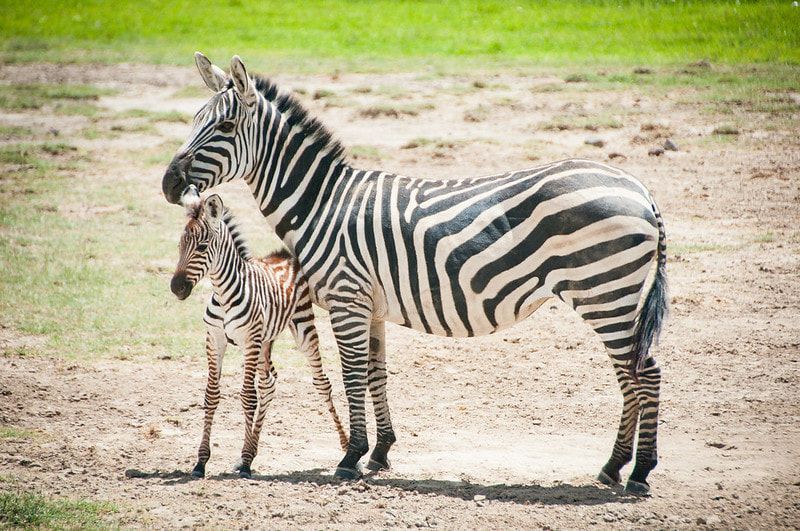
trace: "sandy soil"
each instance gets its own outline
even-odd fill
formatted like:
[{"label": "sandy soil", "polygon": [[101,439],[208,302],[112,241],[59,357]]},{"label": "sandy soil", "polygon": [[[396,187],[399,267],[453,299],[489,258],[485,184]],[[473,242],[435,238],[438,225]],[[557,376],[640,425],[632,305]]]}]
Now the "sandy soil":
[{"label": "sandy soil", "polygon": [[[40,431],[33,439],[0,439],[0,474],[51,495],[109,500],[119,507],[115,522],[125,527],[310,528],[397,527],[490,528],[683,527],[764,528],[800,526],[800,229],[800,148],[796,115],[777,117],[735,106],[720,115],[678,93],[655,96],[636,91],[604,92],[554,79],[515,76],[453,77],[404,75],[279,76],[285,86],[303,90],[305,101],[355,153],[355,164],[423,176],[462,176],[518,168],[572,155],[606,160],[616,152],[613,162],[640,177],[653,191],[665,218],[669,241],[672,314],[655,354],[663,369],[660,464],[650,477],[653,496],[639,499],[609,489],[593,479],[610,452],[621,407],[620,395],[609,363],[596,337],[561,303],[546,303],[529,321],[495,336],[465,340],[440,339],[388,325],[389,395],[398,441],[392,452],[393,470],[344,484],[331,477],[340,454],[335,433],[311,386],[309,373],[296,360],[283,370],[250,482],[228,473],[242,441],[243,422],[237,395],[241,373],[235,358],[226,365],[222,401],[216,420],[207,480],[189,479],[201,431],[205,370],[200,335],[196,354],[163,352],[151,359],[76,361],[0,356],[0,423]],[[191,69],[143,67],[9,66],[0,71],[2,82],[59,81],[93,83],[118,88],[120,93],[99,102],[110,109],[197,110],[202,99],[171,97],[180,87],[201,84]],[[169,208],[159,196],[162,167],[115,164],[118,154],[186,136],[188,125],[158,123],[157,133],[125,134],[115,140],[74,139],[99,159],[100,169],[80,178],[140,178],[143,199],[157,208]],[[85,125],[85,118],[7,113],[3,124],[56,123],[65,139]],[[619,128],[549,130],[543,125],[567,116],[588,120],[609,113],[622,123]],[[242,187],[230,187],[226,194],[255,230],[266,230]],[[740,123],[740,135],[720,141],[710,133],[718,124]],[[341,413],[345,411],[339,366],[328,364]],[[679,151],[647,156],[667,135],[678,145]],[[334,350],[329,327],[324,318],[320,322],[324,350]],[[396,112],[370,119],[362,109],[391,106]],[[1,330],[4,345],[27,340],[10,330]],[[603,149],[583,143],[590,136],[604,140]],[[409,147],[418,136],[434,140]]]}]

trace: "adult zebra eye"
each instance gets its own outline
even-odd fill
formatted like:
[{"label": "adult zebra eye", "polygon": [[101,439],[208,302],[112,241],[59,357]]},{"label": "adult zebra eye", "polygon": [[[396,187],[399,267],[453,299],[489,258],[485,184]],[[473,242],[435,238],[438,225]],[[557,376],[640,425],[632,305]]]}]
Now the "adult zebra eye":
[{"label": "adult zebra eye", "polygon": [[218,127],[219,130],[224,133],[230,133],[234,128],[234,122],[230,121],[226,121],[221,123]]}]

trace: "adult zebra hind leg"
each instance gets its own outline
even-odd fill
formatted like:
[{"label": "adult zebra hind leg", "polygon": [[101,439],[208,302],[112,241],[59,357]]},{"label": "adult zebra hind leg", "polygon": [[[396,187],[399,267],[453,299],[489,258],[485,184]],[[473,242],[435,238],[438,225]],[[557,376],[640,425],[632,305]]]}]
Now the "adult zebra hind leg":
[{"label": "adult zebra hind leg", "polygon": [[349,408],[350,426],[350,437],[347,452],[336,468],[335,477],[342,479],[357,479],[362,475],[359,469],[359,461],[369,450],[366,428],[365,411],[365,398],[367,386],[367,374],[369,358],[369,346],[371,315],[371,308],[359,301],[348,301],[331,307],[330,320],[341,358],[343,381]]},{"label": "adult zebra hind leg", "polygon": [[375,471],[391,468],[387,453],[396,439],[392,426],[386,391],[387,378],[385,357],[385,325],[383,321],[373,319],[370,329],[368,375],[368,385],[373,403],[377,429],[377,441],[367,465],[368,469]]},{"label": "adult zebra hind leg", "polygon": [[657,466],[657,437],[660,383],[660,369],[648,351],[662,324],[666,311],[666,279],[661,255],[655,277],[642,305],[638,304],[644,280],[590,298],[573,299],[573,306],[600,336],[613,362],[623,396],[623,409],[616,441],[610,458],[597,477],[601,482],[612,485],[621,483],[620,470],[632,457],[634,436],[638,425],[639,433],[635,467],[624,490],[637,494],[647,494],[650,489],[646,476]]}]

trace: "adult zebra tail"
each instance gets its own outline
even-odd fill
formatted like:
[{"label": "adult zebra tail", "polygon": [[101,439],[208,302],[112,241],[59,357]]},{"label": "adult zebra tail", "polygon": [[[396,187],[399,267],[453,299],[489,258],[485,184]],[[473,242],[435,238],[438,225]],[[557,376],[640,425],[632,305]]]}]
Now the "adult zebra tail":
[{"label": "adult zebra tail", "polygon": [[657,342],[662,327],[668,313],[668,303],[666,269],[666,236],[663,221],[655,202],[652,202],[652,209],[656,219],[658,231],[657,266],[656,274],[639,314],[634,333],[634,341],[630,366],[630,371],[634,379],[638,379],[638,374],[643,371],[648,352],[654,340]]}]

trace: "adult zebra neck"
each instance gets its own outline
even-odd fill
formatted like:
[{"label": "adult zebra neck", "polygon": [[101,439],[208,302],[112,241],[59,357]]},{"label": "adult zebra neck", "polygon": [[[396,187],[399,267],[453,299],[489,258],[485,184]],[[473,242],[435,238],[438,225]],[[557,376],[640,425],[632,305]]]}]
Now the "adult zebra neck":
[{"label": "adult zebra neck", "polygon": [[334,194],[337,185],[353,171],[344,160],[338,144],[332,146],[329,138],[320,136],[316,130],[307,130],[303,126],[284,119],[276,112],[268,109],[264,116],[261,139],[264,144],[264,157],[260,159],[255,171],[246,180],[262,213],[278,235],[290,248],[294,248],[294,234],[313,223],[315,212]]}]

